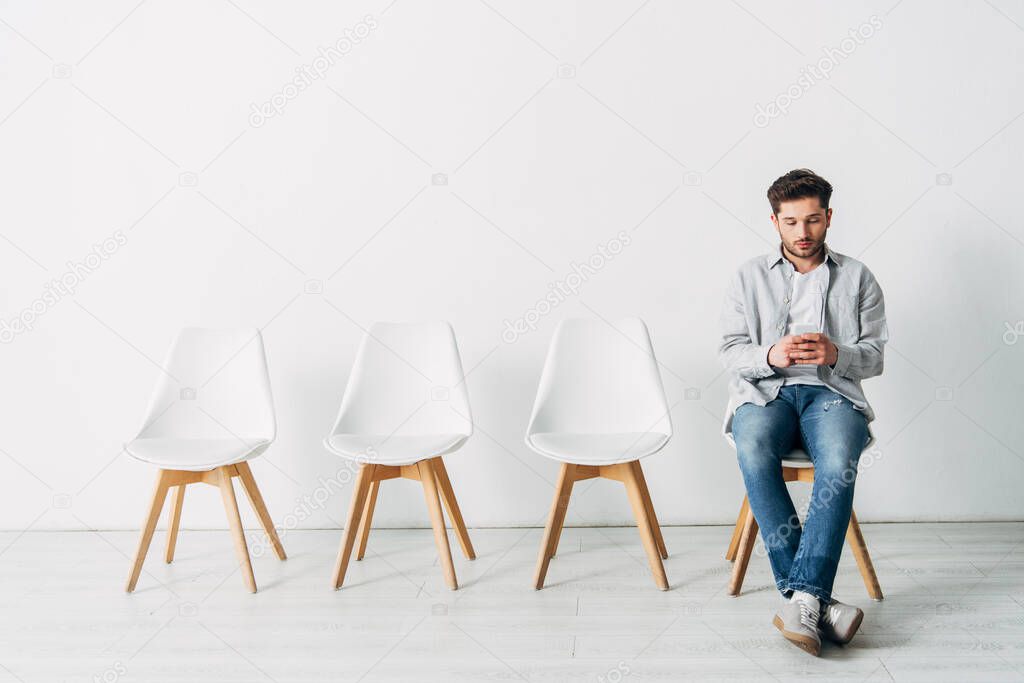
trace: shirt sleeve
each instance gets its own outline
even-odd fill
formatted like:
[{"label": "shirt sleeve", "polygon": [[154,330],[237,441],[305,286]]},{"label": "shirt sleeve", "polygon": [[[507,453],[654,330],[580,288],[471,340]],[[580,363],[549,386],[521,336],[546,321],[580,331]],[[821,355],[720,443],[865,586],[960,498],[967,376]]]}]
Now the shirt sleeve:
[{"label": "shirt sleeve", "polygon": [[838,351],[838,358],[830,373],[851,380],[859,380],[881,375],[884,365],[884,346],[888,339],[888,331],[886,322],[883,292],[873,274],[865,268],[858,301],[858,311],[860,326],[860,335],[858,341],[852,345],[835,344]]},{"label": "shirt sleeve", "polygon": [[767,358],[771,345],[754,344],[750,337],[741,280],[738,272],[730,282],[722,307],[720,319],[722,338],[718,353],[720,361],[727,370],[749,380],[756,380],[776,374],[769,364]]}]

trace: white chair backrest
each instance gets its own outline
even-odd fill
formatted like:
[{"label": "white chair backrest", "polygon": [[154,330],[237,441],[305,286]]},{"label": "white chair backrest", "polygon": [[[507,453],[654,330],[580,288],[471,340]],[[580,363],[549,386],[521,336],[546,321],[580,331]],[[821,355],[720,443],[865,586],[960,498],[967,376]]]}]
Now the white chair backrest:
[{"label": "white chair backrest", "polygon": [[565,319],[558,325],[549,348],[526,436],[544,433],[587,433],[596,434],[653,432],[671,436],[672,428],[668,405],[647,327],[639,318],[626,318],[610,324],[600,320],[582,319]]},{"label": "white chair backrest", "polygon": [[332,434],[394,435],[473,434],[472,418],[457,341],[451,325],[443,321],[420,323],[374,323],[361,343]]},{"label": "white chair backrest", "polygon": [[137,438],[178,438],[201,439],[238,438],[245,441],[260,440],[272,441],[276,435],[276,421],[263,341],[260,331],[254,328],[226,329],[186,328],[179,333],[168,354],[163,367],[167,372],[162,374],[150,404],[148,416]]}]

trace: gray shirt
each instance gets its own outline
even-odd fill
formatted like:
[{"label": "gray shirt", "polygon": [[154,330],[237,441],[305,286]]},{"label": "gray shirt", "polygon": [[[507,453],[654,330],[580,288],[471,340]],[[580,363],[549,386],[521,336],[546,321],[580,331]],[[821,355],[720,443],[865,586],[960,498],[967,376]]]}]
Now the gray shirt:
[{"label": "gray shirt", "polygon": [[[719,358],[729,373],[729,402],[722,431],[731,442],[732,419],[737,407],[745,403],[763,405],[776,398],[784,380],[767,361],[769,349],[784,335],[789,316],[791,284],[795,268],[781,254],[781,244],[778,249],[745,262],[732,278],[723,305],[720,321],[722,332]],[[816,365],[818,377],[825,386],[849,400],[871,422],[875,416],[863,393],[861,380],[882,374],[884,346],[888,339],[882,290],[871,272],[859,261],[826,248],[826,262],[829,269],[829,283],[825,301],[824,332],[839,350],[835,366]]]}]

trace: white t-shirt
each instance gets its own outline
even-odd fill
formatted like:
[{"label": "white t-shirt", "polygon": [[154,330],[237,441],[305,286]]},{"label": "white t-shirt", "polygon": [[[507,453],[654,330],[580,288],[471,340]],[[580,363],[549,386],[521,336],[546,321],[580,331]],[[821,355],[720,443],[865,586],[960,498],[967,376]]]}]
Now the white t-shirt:
[{"label": "white t-shirt", "polygon": [[[791,301],[786,334],[791,335],[824,331],[824,315],[826,294],[828,289],[830,276],[827,259],[807,273],[793,272],[790,297]],[[822,381],[817,377],[817,365],[793,365],[787,368],[775,368],[776,373],[783,377],[785,385],[796,384],[812,384],[823,385]]]}]

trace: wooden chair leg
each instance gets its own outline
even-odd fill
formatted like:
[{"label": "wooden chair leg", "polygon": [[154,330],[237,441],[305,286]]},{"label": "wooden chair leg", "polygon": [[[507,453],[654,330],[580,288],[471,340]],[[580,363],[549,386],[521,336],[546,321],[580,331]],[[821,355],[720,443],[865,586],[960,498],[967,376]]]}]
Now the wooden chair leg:
[{"label": "wooden chair leg", "polygon": [[[561,536],[563,532],[569,501],[571,497],[571,485],[570,490],[565,500],[564,505],[560,506],[555,526],[552,531],[553,539],[552,537],[550,552],[550,560],[556,556]],[[575,481],[575,477],[578,473],[578,469],[574,469],[573,478],[573,484]]]},{"label": "wooden chair leg", "polygon": [[552,531],[553,537],[551,540],[551,560],[558,556],[558,546],[562,540],[562,531],[565,527],[565,514],[569,511],[567,506],[558,516],[558,523]]},{"label": "wooden chair leg", "polygon": [[851,516],[846,536],[849,545],[857,563],[869,596],[874,600],[882,600],[883,596],[876,573],[865,543],[862,532],[854,512],[851,509]]},{"label": "wooden chair leg", "polygon": [[435,538],[439,559],[444,570],[446,582],[451,590],[457,590],[458,586],[443,514],[439,497],[436,474],[430,459],[417,462],[417,468],[424,492],[425,500],[430,516]]},{"label": "wooden chair leg", "polygon": [[373,478],[375,465],[371,464],[362,464],[355,480],[354,488],[341,544],[333,573],[333,586],[336,590],[342,586],[351,554],[355,543],[361,517]]},{"label": "wooden chair leg", "polygon": [[668,559],[668,554],[660,525],[657,518],[646,480],[639,461],[635,461],[634,469],[637,475],[637,479],[651,525],[651,530],[653,534],[662,559]]},{"label": "wooden chair leg", "polygon": [[738,546],[745,522],[747,513],[749,509],[749,503],[748,498],[744,495],[739,514],[735,525],[730,543],[724,558],[730,561],[735,560]]},{"label": "wooden chair leg", "polygon": [[554,555],[565,518],[575,479],[577,466],[569,463],[562,463],[549,517],[542,540],[538,562],[535,573],[534,584],[536,590],[543,588],[550,561]]},{"label": "wooden chair leg", "polygon": [[633,461],[619,466],[626,489],[644,546],[648,556],[649,564],[657,586],[662,590],[668,590],[669,586],[662,561],[662,557],[653,530],[654,522],[649,515],[648,508],[643,495],[640,480],[642,473],[638,472],[639,466],[639,461]]},{"label": "wooden chair leg", "polygon": [[235,465],[247,497],[257,516],[265,533],[270,540],[276,554],[281,561],[287,559],[284,549],[267,508],[248,463],[243,462]]},{"label": "wooden chair leg", "polygon": [[169,488],[170,474],[162,469],[158,476],[155,488],[147,515],[143,525],[139,544],[131,566],[129,575],[126,585],[126,592],[134,591],[144,563],[158,520],[163,508]]},{"label": "wooden chair leg", "polygon": [[472,560],[476,559],[475,551],[473,547],[452,486],[442,458],[438,457],[430,460],[435,472],[440,495],[449,519],[457,536],[464,555],[468,559]]},{"label": "wooden chair leg", "polygon": [[758,531],[758,525],[748,504],[742,533],[738,543],[737,552],[729,585],[728,591],[730,596],[738,596],[741,590],[749,560],[752,554]]},{"label": "wooden chair leg", "polygon": [[168,522],[168,529],[166,543],[165,562],[170,564],[173,560],[180,523],[181,513],[186,488],[186,484],[181,484],[176,487],[171,499]]},{"label": "wooden chair leg", "polygon": [[359,561],[364,558],[367,544],[380,485],[380,481],[373,481],[370,486],[360,524],[359,538],[356,553],[356,560]]},{"label": "wooden chair leg", "polygon": [[565,516],[569,510],[569,502],[567,497],[564,504],[558,511],[558,519],[555,520],[555,526],[551,531],[551,559],[555,559],[555,556],[558,555],[558,545],[562,539],[562,532],[565,528]]},{"label": "wooden chair leg", "polygon": [[[564,505],[560,507],[556,523],[552,531],[552,536],[549,555],[549,561],[557,556],[561,535],[564,529],[564,523],[567,513],[568,502],[571,497],[571,490],[578,474],[578,468],[574,466],[571,475],[572,479],[569,483],[569,491],[564,502]],[[558,494],[556,488],[556,499]]]},{"label": "wooden chair leg", "polygon": [[234,543],[236,554],[244,581],[250,592],[255,593],[257,589],[250,558],[230,473],[230,466],[218,468],[219,478],[219,486],[229,526]]}]

